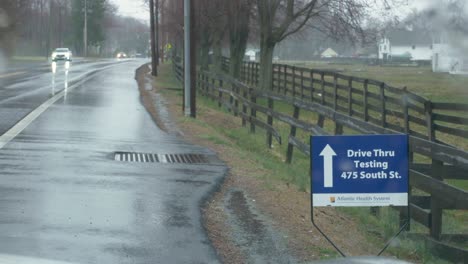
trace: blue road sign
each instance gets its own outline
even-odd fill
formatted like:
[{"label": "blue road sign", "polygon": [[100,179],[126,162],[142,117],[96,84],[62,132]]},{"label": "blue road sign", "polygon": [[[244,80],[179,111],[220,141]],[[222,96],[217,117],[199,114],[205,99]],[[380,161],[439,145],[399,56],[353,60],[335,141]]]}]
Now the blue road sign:
[{"label": "blue road sign", "polygon": [[311,136],[311,171],[312,206],[408,206],[408,135],[354,135],[352,136]]}]

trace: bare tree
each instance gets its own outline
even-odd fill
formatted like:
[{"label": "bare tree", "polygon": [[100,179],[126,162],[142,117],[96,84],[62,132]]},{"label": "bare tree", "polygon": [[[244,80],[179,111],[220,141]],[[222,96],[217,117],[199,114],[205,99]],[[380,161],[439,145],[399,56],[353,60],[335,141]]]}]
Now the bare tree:
[{"label": "bare tree", "polygon": [[5,0],[0,3],[0,61],[2,56],[8,56],[12,54],[13,50],[15,29],[16,20],[15,20],[18,9],[16,1],[10,0]]},{"label": "bare tree", "polygon": [[236,78],[240,77],[240,72],[249,37],[251,24],[250,23],[253,12],[254,2],[251,0],[238,0],[234,1],[229,1],[226,3],[227,11],[229,35],[230,59],[230,74]]},{"label": "bare tree", "polygon": [[260,85],[261,89],[270,89],[272,86],[272,58],[274,49],[277,44],[286,38],[298,32],[307,25],[335,38],[347,38],[354,41],[358,39],[366,40],[366,32],[363,28],[363,22],[367,11],[377,2],[381,2],[385,8],[390,8],[399,0],[257,0],[256,4],[260,34]]}]

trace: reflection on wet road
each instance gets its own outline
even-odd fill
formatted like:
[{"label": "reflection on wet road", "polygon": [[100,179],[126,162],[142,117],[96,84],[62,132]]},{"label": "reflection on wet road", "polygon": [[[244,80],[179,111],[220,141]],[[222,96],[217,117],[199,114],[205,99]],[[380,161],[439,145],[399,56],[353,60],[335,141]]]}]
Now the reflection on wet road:
[{"label": "reflection on wet road", "polygon": [[[114,66],[84,82],[65,85],[73,79],[74,65],[66,72],[57,65],[55,77],[48,75],[49,82],[55,82],[55,96],[64,93],[62,97],[49,107],[0,150],[0,255],[15,256],[79,263],[217,263],[217,257],[208,240],[201,225],[199,204],[209,191],[219,183],[226,171],[225,166],[215,159],[211,151],[182,142],[175,136],[169,135],[158,129],[140,102],[139,95],[134,77],[134,70],[143,62],[131,62]],[[177,153],[191,153],[204,154],[212,160],[210,164],[174,164],[126,162],[114,161],[113,154],[119,151],[166,154]]]},{"label": "reflection on wet road", "polygon": [[27,73],[17,77],[10,77],[2,79],[0,85],[0,123],[0,134],[4,133],[15,124],[29,113],[54,95],[68,87],[72,84],[80,81],[95,72],[117,64],[116,60],[100,60],[98,61],[86,63],[81,61],[79,63],[75,62],[71,63],[59,62],[41,66],[37,68],[28,68]]},{"label": "reflection on wet road", "polygon": [[65,77],[64,76],[63,82],[64,86],[63,87],[64,93],[64,97],[66,98],[68,86],[68,74],[70,69],[71,63],[68,61],[64,62],[63,65],[57,65],[57,61],[56,63],[55,61],[51,63],[52,75],[51,94],[53,96],[55,95],[56,91],[56,75],[59,74],[60,74],[60,69],[59,67],[59,72],[57,72],[57,67],[63,66],[63,73]]}]

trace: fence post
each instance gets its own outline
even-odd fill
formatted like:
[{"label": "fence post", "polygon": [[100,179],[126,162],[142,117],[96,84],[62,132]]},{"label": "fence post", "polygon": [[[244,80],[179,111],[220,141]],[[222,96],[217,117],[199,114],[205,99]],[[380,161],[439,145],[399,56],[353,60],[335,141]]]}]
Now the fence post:
[{"label": "fence post", "polygon": [[202,89],[205,96],[209,96],[208,88],[209,84],[208,82],[208,78],[204,72],[202,75]]},{"label": "fence post", "polygon": [[273,64],[272,69],[273,69],[272,76],[272,89],[274,92],[277,88],[278,84],[278,78],[277,80],[276,75],[277,69],[276,71],[277,65],[278,64]]},{"label": "fence post", "polygon": [[[290,164],[292,161],[293,150],[294,146],[290,143],[288,142],[287,152],[286,159],[286,163]],[[298,118],[299,120],[299,112],[300,108],[298,106],[294,105],[294,109],[293,118],[297,120]],[[292,125],[291,124],[290,137],[295,137],[296,135],[296,126]]]},{"label": "fence post", "polygon": [[334,79],[333,82],[334,88],[333,86],[334,91],[333,98],[334,96],[333,101],[333,108],[336,112],[337,110],[337,105],[338,95],[337,78],[336,74],[334,74],[333,79]]},{"label": "fence post", "polygon": [[284,66],[284,94],[287,95],[288,85],[288,78],[287,67],[288,67],[286,64],[282,66]]},{"label": "fence post", "polygon": [[196,83],[196,89],[200,90],[200,77],[201,73],[199,72],[197,72],[196,75],[197,75],[195,83]]},{"label": "fence post", "polygon": [[[426,101],[424,105],[426,114],[427,132],[429,141],[434,142],[436,141],[436,137],[435,133],[433,115],[433,105],[431,101]],[[435,159],[432,159],[431,168],[431,176],[436,179],[441,180],[443,180],[442,174],[444,165],[443,162]]]},{"label": "fence post", "polygon": [[386,119],[386,109],[385,96],[384,83],[381,83],[379,87],[380,92],[381,106],[381,126],[385,128],[386,126],[387,128]]},{"label": "fence post", "polygon": [[233,89],[233,93],[235,93],[236,97],[236,99],[234,101],[234,109],[235,107],[234,115],[237,116],[238,116],[239,108],[239,102],[238,97],[239,99],[240,93],[239,86],[235,83],[232,84]]},{"label": "fence post", "polygon": [[[218,89],[218,107],[221,107],[222,105],[223,94],[221,90],[222,89]],[[223,80],[220,79],[219,81],[219,85],[220,87],[218,88],[223,88]]]},{"label": "fence post", "polygon": [[282,67],[281,66],[283,65],[278,65],[277,73],[277,77],[278,83],[277,92],[279,93],[281,92],[281,88],[283,84],[281,83],[283,83],[281,71]]},{"label": "fence post", "polygon": [[203,87],[202,89],[203,82],[202,78],[203,76],[203,72],[201,71],[197,71],[197,78],[196,80],[197,86],[196,88],[201,92],[203,92]]},{"label": "fence post", "polygon": [[353,113],[352,108],[352,89],[353,89],[352,87],[353,77],[349,77],[351,78],[348,81],[348,115],[351,116],[352,116]]},{"label": "fence post", "polygon": [[244,82],[246,81],[245,76],[245,66],[246,62],[243,61],[241,64],[240,77],[241,81],[245,81]]},{"label": "fence post", "polygon": [[442,209],[437,200],[432,195],[431,198],[431,219],[430,236],[437,240],[440,240],[442,225]]},{"label": "fence post", "polygon": [[246,76],[245,74],[246,79],[246,83],[249,84],[250,84],[250,66],[251,62],[247,62],[246,69]]},{"label": "fence post", "polygon": [[304,71],[301,67],[300,71],[301,81],[301,99],[304,99]]},{"label": "fence post", "polygon": [[[405,87],[403,88],[404,92],[402,100],[403,105],[404,125],[404,130],[405,134],[409,135],[410,133],[409,117],[408,98],[406,92],[407,88]],[[404,224],[405,222],[407,217],[406,212],[404,214],[402,209],[401,211],[400,209],[399,217],[400,225],[400,229]],[[412,153],[410,149],[409,152],[409,162],[412,163],[413,161],[413,151]],[[408,191],[409,192],[408,196],[410,197],[410,201],[409,202],[411,201],[412,193],[412,188],[410,185]],[[406,229],[406,231],[410,231],[410,223],[408,223]]]},{"label": "fence post", "polygon": [[321,72],[321,104],[324,105],[325,105],[325,87],[324,72]]},{"label": "fence post", "polygon": [[254,70],[255,64],[254,66],[254,62],[250,62],[250,84],[253,86],[255,82]]},{"label": "fence post", "polygon": [[[255,133],[255,125],[253,121],[252,120],[253,119],[256,118],[256,113],[255,106],[253,105],[251,107],[251,118],[252,118],[250,121],[250,131],[251,133]],[[251,103],[254,104],[256,104],[256,96],[254,92],[252,90],[251,95]]]},{"label": "fence post", "polygon": [[436,140],[435,131],[434,129],[433,114],[432,115],[433,109],[432,102],[430,101],[426,101],[424,104],[425,111],[426,115],[426,124],[427,130],[428,140],[433,142],[434,141]]},{"label": "fence post", "polygon": [[314,74],[312,70],[310,70],[310,90],[311,102],[315,101],[314,100],[314,81],[313,74]]},{"label": "fence post", "polygon": [[259,83],[259,68],[260,64],[256,62],[255,65],[255,83],[257,87]]},{"label": "fence post", "polygon": [[402,100],[403,106],[404,124],[404,130],[405,134],[410,134],[410,130],[409,115],[408,98],[406,92],[407,87],[405,87],[403,88],[404,92]]},{"label": "fence post", "polygon": [[255,67],[254,62],[251,62],[250,69],[250,76],[251,74],[250,79],[251,85],[254,85],[255,83],[255,75],[254,77],[255,73],[254,68]]},{"label": "fence post", "polygon": [[247,69],[247,83],[251,85],[252,84],[251,75],[252,77],[251,72],[251,62],[248,62]]},{"label": "fence post", "polygon": [[294,66],[292,66],[292,95],[295,99],[296,95],[296,75],[295,70],[296,72],[296,67]]},{"label": "fence post", "polygon": [[368,79],[365,79],[364,84],[363,90],[364,89],[363,94],[363,98],[364,116],[364,121],[368,122],[369,121],[368,106]]},{"label": "fence post", "polygon": [[231,82],[231,86],[230,84],[231,87],[229,95],[229,101],[230,109],[229,107],[228,112],[232,112],[234,107],[234,99],[232,95],[232,94],[234,91],[234,86]]},{"label": "fence post", "polygon": [[343,133],[343,125],[340,124],[335,122],[335,135],[342,135]]},{"label": "fence post", "polygon": [[245,101],[248,101],[248,92],[246,88],[246,87],[243,86],[242,89],[242,94],[243,92],[242,98],[243,96],[242,105],[242,113],[243,111],[242,120],[242,126],[245,127],[246,125],[247,107]]},{"label": "fence post", "polygon": [[[442,208],[439,204],[436,197],[433,195],[431,195],[431,221],[430,234],[434,239],[439,240],[441,235],[442,227]],[[425,101],[424,105],[426,116],[426,122],[427,128],[428,140],[432,142],[436,141],[436,137],[435,133],[433,115],[433,105],[431,101]],[[431,167],[431,177],[439,180],[443,180],[442,174],[443,166],[443,162],[432,158]]]},{"label": "fence post", "polygon": [[[405,134],[409,135],[411,134],[409,110],[409,103],[407,93],[407,86],[403,87],[404,94],[403,95],[403,105],[404,125],[404,130]],[[409,162],[412,163],[413,161],[413,156],[414,153],[410,151],[409,156]]]},{"label": "fence post", "polygon": [[[272,135],[271,131],[267,130],[267,144],[270,149],[272,146]],[[272,111],[273,111],[274,103],[274,101],[270,98],[268,98],[268,108]],[[273,117],[272,115],[268,115],[267,120],[268,125],[273,126]]]}]

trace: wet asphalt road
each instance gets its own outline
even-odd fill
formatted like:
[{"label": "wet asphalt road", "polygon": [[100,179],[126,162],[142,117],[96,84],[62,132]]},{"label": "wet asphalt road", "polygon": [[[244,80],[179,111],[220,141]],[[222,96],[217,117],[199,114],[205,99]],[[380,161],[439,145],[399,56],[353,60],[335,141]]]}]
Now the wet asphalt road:
[{"label": "wet asphalt road", "polygon": [[[17,136],[0,150],[0,264],[3,256],[37,259],[64,261],[72,263],[217,263],[218,259],[204,232],[201,221],[199,205],[222,179],[226,172],[226,167],[214,157],[214,153],[206,149],[185,143],[175,136],[166,134],[157,127],[140,102],[134,71],[143,61],[132,61],[118,63],[114,61],[72,66],[66,78],[64,71],[59,71],[56,76],[54,94],[63,95],[31,123]],[[51,73],[44,72],[31,79],[4,85],[0,91],[0,127],[2,134],[24,116],[50,98],[52,93]],[[147,163],[114,161],[114,154],[119,151],[165,154],[195,153],[206,155],[211,162],[203,164],[187,164]],[[108,68],[92,75],[93,70]]]}]

